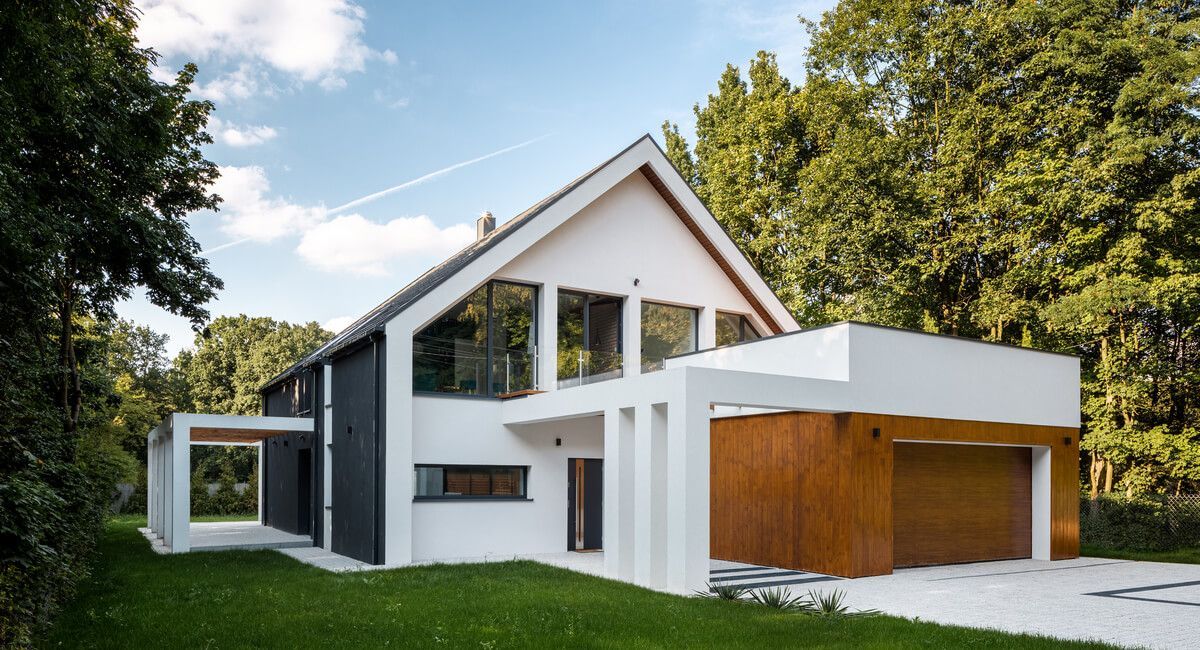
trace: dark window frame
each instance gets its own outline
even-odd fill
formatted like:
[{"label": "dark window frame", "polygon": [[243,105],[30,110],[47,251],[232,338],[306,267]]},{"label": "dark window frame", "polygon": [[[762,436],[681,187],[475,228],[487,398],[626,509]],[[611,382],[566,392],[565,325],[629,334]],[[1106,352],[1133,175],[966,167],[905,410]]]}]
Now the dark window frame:
[{"label": "dark window frame", "polygon": [[644,352],[644,330],[642,326],[645,315],[644,305],[652,305],[692,311],[694,315],[693,322],[693,350],[672,354],[669,358],[699,351],[700,347],[700,312],[701,308],[652,300],[641,300],[639,310],[639,351],[639,363],[642,373],[657,372],[658,370],[647,370]]},{"label": "dark window frame", "polygon": [[[561,304],[558,299],[564,295],[572,296],[582,300],[582,342],[581,349],[585,352],[591,352],[591,309],[593,304],[603,301],[615,301],[618,313],[616,339],[616,349],[613,353],[621,360],[620,372],[624,375],[625,365],[624,360],[625,312],[628,302],[625,296],[572,289],[558,288],[555,302],[556,316],[556,324],[561,317]],[[556,355],[560,353],[558,336],[559,332],[555,331],[554,343]],[[556,363],[554,382],[559,383],[567,379],[558,376],[558,368]]]},{"label": "dark window frame", "polygon": [[[442,495],[418,495],[414,493],[413,501],[459,501],[478,500],[501,501],[532,501],[528,494],[529,465],[460,464],[414,463],[414,480],[418,469],[423,468],[441,469],[443,473],[442,482]],[[517,495],[494,495],[446,494],[448,471],[453,470],[462,470],[475,471],[484,470],[519,470],[521,474],[521,493]],[[489,493],[493,489],[494,474],[489,471]]]},{"label": "dark window frame", "polygon": [[[413,395],[431,395],[469,398],[492,399],[504,393],[494,391],[494,322],[495,318],[493,301],[495,284],[500,283],[532,289],[531,305],[532,309],[531,328],[531,336],[535,351],[539,349],[540,324],[539,320],[541,286],[533,283],[501,279],[491,279],[474,289],[439,313],[413,335],[414,339],[450,310],[469,299],[481,288],[486,288],[486,307],[487,317],[485,326],[486,332],[485,390],[474,393],[464,393],[448,391],[413,389]],[[533,387],[538,387],[540,378],[537,358],[541,354],[535,353],[531,371]]]},{"label": "dark window frame", "polygon": [[[732,345],[762,338],[762,336],[747,315],[742,313],[722,310],[716,310],[717,319],[719,320],[723,315],[730,316],[736,316],[738,319],[738,340],[732,343],[725,344],[725,346]],[[747,331],[754,332],[754,338],[747,338]],[[725,347],[719,345],[716,347]]]}]

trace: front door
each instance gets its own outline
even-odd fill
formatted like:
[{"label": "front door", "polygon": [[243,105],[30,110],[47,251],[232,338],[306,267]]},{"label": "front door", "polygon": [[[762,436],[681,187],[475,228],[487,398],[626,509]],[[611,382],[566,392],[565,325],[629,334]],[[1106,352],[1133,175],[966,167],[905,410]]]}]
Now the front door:
[{"label": "front door", "polygon": [[577,551],[590,551],[602,549],[603,499],[603,459],[570,458],[568,464],[568,550]]}]

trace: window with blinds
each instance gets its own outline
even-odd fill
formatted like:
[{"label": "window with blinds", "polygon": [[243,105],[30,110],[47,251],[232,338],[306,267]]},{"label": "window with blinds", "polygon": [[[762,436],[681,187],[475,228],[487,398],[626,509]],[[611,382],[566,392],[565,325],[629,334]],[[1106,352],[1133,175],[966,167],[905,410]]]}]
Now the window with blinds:
[{"label": "window with blinds", "polygon": [[528,467],[511,466],[421,465],[414,467],[414,498],[420,499],[487,498],[526,498],[526,488],[525,479]]}]

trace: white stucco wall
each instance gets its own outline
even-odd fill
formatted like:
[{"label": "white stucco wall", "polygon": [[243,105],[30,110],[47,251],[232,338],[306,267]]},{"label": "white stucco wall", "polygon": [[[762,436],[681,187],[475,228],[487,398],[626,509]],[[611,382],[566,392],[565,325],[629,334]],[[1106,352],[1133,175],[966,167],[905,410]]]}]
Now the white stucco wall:
[{"label": "white stucco wall", "polygon": [[851,369],[850,376],[856,401],[864,412],[1071,427],[1080,426],[1079,358],[1010,346],[861,325],[850,324]]},{"label": "white stucco wall", "polygon": [[[527,487],[528,501],[441,500],[411,502],[413,522],[413,560],[559,552],[567,550],[567,522],[568,458],[603,458],[603,422],[600,416],[521,427],[515,431],[501,425],[500,401],[420,396],[413,399],[413,455],[415,464],[471,464],[528,466]],[[555,446],[556,437],[562,440],[562,446]]]},{"label": "white stucco wall", "polygon": [[[742,295],[642,174],[635,172],[499,270],[496,277],[556,285],[561,288],[623,296],[750,315],[761,332],[766,328]],[[715,333],[705,331],[700,337],[711,339],[708,346],[715,343]],[[707,325],[715,329],[715,320]]]},{"label": "white stucco wall", "polygon": [[850,377],[850,328],[846,323],[732,346],[709,350],[667,360],[667,368],[690,366],[805,377],[838,381],[848,381]]},{"label": "white stucco wall", "polygon": [[[431,559],[564,551],[567,528],[567,458],[603,458],[603,420],[601,416],[508,429],[501,424],[500,401],[412,394],[411,334],[489,279],[505,279],[539,286],[540,390],[556,390],[557,292],[562,288],[623,297],[625,375],[638,375],[640,354],[640,311],[642,299],[699,308],[699,348],[715,345],[715,311],[748,314],[761,332],[767,330],[749,303],[640,172],[636,160],[625,166],[617,165],[598,174],[598,182],[612,182],[612,187],[584,203],[577,202],[587,191],[570,195],[554,208],[571,208],[565,215],[543,214],[387,323],[387,458],[385,560],[390,565]],[[412,466],[420,463],[530,465],[528,492],[533,501],[413,501]],[[554,447],[554,438],[562,438],[563,446]],[[557,219],[563,220],[557,227],[546,228]]]},{"label": "white stucco wall", "polygon": [[[1071,427],[1079,427],[1079,360],[1075,357],[1016,347],[853,323],[841,324],[671,359],[667,368],[690,366],[843,381],[849,382],[850,409],[857,412]],[[718,412],[719,415],[739,414],[740,410]]]}]

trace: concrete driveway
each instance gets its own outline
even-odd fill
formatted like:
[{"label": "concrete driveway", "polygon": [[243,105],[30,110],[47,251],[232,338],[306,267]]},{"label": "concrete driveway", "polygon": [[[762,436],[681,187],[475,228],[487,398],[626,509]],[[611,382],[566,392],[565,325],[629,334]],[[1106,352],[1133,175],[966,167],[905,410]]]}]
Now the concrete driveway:
[{"label": "concrete driveway", "polygon": [[1021,560],[897,570],[893,575],[821,583],[810,586],[818,590],[841,589],[847,593],[847,603],[853,609],[876,609],[890,614],[949,624],[1040,634],[1065,639],[1099,640],[1124,646],[1163,648],[1200,648],[1200,565],[1139,562],[1094,558],[1050,562]]}]

